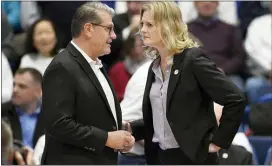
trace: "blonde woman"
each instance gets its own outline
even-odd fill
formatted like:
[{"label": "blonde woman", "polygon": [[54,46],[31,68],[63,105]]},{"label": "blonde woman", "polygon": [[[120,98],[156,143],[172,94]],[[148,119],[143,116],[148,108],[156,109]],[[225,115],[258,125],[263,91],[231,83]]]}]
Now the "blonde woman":
[{"label": "blonde woman", "polygon": [[[164,165],[218,164],[218,158],[217,153],[220,148],[228,148],[230,145],[239,127],[245,105],[245,98],[238,88],[227,78],[205,54],[188,36],[187,26],[183,23],[180,8],[173,2],[150,2],[142,6],[140,16],[140,33],[142,36],[144,45],[147,47],[146,54],[155,59],[149,68],[143,101],[143,120],[134,121],[129,124],[131,128],[128,126],[137,140],[145,138],[145,153],[148,165],[158,164]],[[223,113],[218,128],[213,107],[213,101],[223,106]]]}]

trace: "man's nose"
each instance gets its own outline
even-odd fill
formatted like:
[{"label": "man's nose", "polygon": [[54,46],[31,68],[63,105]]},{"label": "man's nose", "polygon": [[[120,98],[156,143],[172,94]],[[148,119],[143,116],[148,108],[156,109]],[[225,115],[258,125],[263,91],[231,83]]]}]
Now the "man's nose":
[{"label": "man's nose", "polygon": [[114,31],[112,31],[110,35],[111,39],[116,39],[117,37]]}]

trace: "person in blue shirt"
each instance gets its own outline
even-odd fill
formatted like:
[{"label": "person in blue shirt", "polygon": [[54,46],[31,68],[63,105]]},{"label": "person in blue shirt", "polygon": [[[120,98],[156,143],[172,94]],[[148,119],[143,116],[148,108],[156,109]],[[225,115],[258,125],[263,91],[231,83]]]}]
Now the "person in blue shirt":
[{"label": "person in blue shirt", "polygon": [[44,134],[44,126],[40,115],[41,97],[42,93],[41,86],[42,76],[40,72],[35,69],[31,68],[23,68],[18,70],[15,74],[13,86],[12,98],[10,102],[2,104],[2,117],[6,118],[10,122],[11,128],[13,132],[13,139],[20,141],[26,146],[33,148],[35,145],[39,137]]},{"label": "person in blue shirt", "polygon": [[3,12],[4,12],[8,19],[8,21],[12,26],[13,30],[15,33],[20,31],[21,30],[20,15],[21,10],[20,9],[20,1],[2,1],[1,4],[1,8]]}]

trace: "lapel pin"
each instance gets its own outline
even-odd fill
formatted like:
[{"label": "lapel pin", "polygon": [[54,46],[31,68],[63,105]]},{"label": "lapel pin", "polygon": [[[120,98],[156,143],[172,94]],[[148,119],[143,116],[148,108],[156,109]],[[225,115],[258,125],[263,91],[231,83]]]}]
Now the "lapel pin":
[{"label": "lapel pin", "polygon": [[176,71],[175,69],[174,74],[177,75],[179,71],[177,69]]}]

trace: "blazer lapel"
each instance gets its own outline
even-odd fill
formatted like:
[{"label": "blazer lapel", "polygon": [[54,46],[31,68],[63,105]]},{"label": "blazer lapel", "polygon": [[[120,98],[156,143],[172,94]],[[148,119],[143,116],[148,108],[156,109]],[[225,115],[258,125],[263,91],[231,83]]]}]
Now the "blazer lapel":
[{"label": "blazer lapel", "polygon": [[168,88],[167,93],[167,101],[166,110],[168,111],[169,106],[170,104],[171,98],[175,89],[180,76],[182,72],[183,62],[184,59],[186,54],[186,48],[182,53],[174,55],[173,64],[170,75]]},{"label": "blazer lapel", "polygon": [[108,102],[108,101],[101,85],[99,82],[99,81],[94,72],[88,63],[77,49],[70,43],[69,43],[67,47],[67,48],[72,54],[75,58],[76,60],[81,66],[92,82],[98,91],[105,102],[109,109],[110,111],[111,109]]}]

